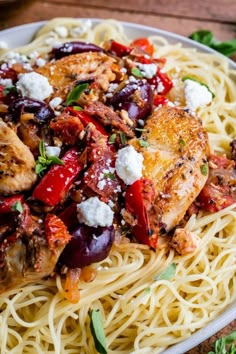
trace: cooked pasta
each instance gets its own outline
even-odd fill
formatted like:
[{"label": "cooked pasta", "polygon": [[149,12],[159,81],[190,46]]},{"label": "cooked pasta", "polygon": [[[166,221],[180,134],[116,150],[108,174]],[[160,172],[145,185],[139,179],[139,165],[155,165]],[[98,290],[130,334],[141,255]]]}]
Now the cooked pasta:
[{"label": "cooked pasta", "polygon": [[[155,252],[146,245],[132,243],[115,243],[106,259],[91,266],[96,270],[96,278],[92,282],[79,281],[80,299],[75,305],[65,299],[64,278],[57,275],[53,278],[39,281],[4,293],[0,298],[0,350],[1,354],[12,353],[45,353],[67,354],[72,353],[91,354],[96,352],[90,329],[89,310],[98,308],[102,316],[107,345],[108,353],[121,354],[162,353],[167,347],[187,338],[218,316],[226,307],[236,299],[236,203],[217,212],[211,213],[202,211],[192,215],[184,227],[201,238],[201,243],[194,253],[179,256],[174,250],[166,247],[166,243],[160,244]],[[208,105],[197,110],[197,114],[208,133],[211,152],[230,155],[230,143],[236,136],[236,70],[231,68],[224,57],[214,54],[202,53],[192,48],[186,48],[179,44],[169,44],[166,39],[158,36],[152,36],[148,39],[155,45],[155,57],[168,58],[164,69],[175,84],[169,95],[169,99],[177,105],[183,105],[183,86],[182,77],[189,76],[204,82],[215,93],[215,99]],[[103,21],[93,27],[89,21],[63,18],[51,20],[37,32],[34,39],[30,44],[14,50],[27,56],[36,51],[43,57],[50,52],[53,44],[78,39],[94,43],[98,45],[112,38],[127,45],[130,41],[121,23],[111,20]],[[158,279],[158,275],[173,262],[176,264],[176,274],[171,280]],[[10,51],[2,50],[0,60],[6,58]],[[63,26],[63,32],[57,28]]]}]

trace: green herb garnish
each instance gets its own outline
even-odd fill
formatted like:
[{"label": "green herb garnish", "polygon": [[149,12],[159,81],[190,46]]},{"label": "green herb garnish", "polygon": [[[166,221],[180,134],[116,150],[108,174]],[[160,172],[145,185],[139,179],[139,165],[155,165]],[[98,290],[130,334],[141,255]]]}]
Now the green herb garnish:
[{"label": "green herb garnish", "polygon": [[15,86],[7,86],[3,89],[2,94],[3,92],[3,96],[5,96],[9,93],[11,92],[12,93],[17,93],[17,90]]},{"label": "green herb garnish", "polygon": [[144,76],[141,72],[140,69],[136,68],[138,67],[133,67],[131,70],[132,75],[137,76],[135,77],[140,77],[140,78]]},{"label": "green herb garnish", "polygon": [[109,137],[108,143],[111,144],[115,143],[116,138],[116,134],[115,133],[113,134]]},{"label": "green herb garnish", "polygon": [[175,276],[176,270],[176,265],[177,264],[173,263],[171,264],[164,270],[159,274],[154,277],[154,280],[170,280]]},{"label": "green herb garnish", "polygon": [[144,128],[135,128],[136,131],[145,132],[148,130]]},{"label": "green herb garnish", "polygon": [[73,109],[77,111],[82,111],[83,110],[82,107],[78,106],[73,106]]},{"label": "green herb garnish", "polygon": [[94,341],[96,350],[101,354],[107,354],[107,348],[104,330],[103,328],[103,324],[100,312],[99,310],[91,310],[90,313],[90,328]]},{"label": "green herb garnish", "polygon": [[74,103],[76,103],[79,98],[84,91],[88,88],[89,84],[88,83],[84,83],[79,85],[74,87],[74,88],[68,95],[66,101],[66,105],[69,106],[73,104]]},{"label": "green herb garnish", "polygon": [[122,132],[119,133],[120,137],[120,138],[122,145],[126,145],[127,141],[125,134]]},{"label": "green herb garnish", "polygon": [[224,337],[219,339],[214,342],[214,351],[211,351],[207,354],[236,354],[236,347],[234,343],[236,340],[236,331],[233,331],[232,333]]},{"label": "green herb garnish", "polygon": [[197,79],[190,76],[185,76],[181,79],[183,80],[181,81],[190,80],[194,81],[201,85],[206,87],[208,91],[212,94],[212,98],[216,97],[215,96],[215,95],[211,90],[208,85],[198,80]]},{"label": "green herb garnish", "polygon": [[143,147],[148,147],[149,145],[150,144],[146,141],[142,139],[139,139],[138,141],[140,146]]},{"label": "green herb garnish", "polygon": [[151,287],[147,287],[144,291],[145,296],[146,295],[150,293],[151,289]]},{"label": "green herb garnish", "polygon": [[180,138],[179,143],[181,146],[185,146],[186,144],[186,143],[182,138],[181,140]]},{"label": "green herb garnish", "polygon": [[39,144],[39,150],[40,156],[39,154],[38,159],[36,162],[35,173],[41,176],[42,176],[42,172],[46,170],[50,166],[55,164],[62,165],[65,163],[62,160],[55,156],[47,156],[46,154],[45,145],[43,140],[41,140]]},{"label": "green herb garnish", "polygon": [[116,177],[114,173],[108,172],[109,173],[105,173],[104,176],[105,178],[113,180],[116,180]]},{"label": "green herb garnish", "polygon": [[236,52],[236,38],[233,39],[229,41],[223,41],[221,42],[215,39],[212,32],[207,30],[202,30],[194,32],[188,37],[195,41],[205,45],[217,51],[226,56],[229,56]]},{"label": "green herb garnish", "polygon": [[15,203],[11,205],[11,210],[14,211],[18,211],[19,213],[23,213],[23,207],[21,202],[20,201],[16,201]]},{"label": "green herb garnish", "polygon": [[206,164],[202,164],[204,165],[201,165],[201,173],[206,176],[208,173],[208,168]]}]

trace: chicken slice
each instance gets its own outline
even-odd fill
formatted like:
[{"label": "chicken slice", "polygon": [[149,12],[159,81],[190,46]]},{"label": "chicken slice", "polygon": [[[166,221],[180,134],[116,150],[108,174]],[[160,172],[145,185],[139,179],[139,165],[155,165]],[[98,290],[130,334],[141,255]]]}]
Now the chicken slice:
[{"label": "chicken slice", "polygon": [[197,235],[183,228],[179,228],[175,230],[175,231],[171,241],[169,245],[175,249],[179,254],[184,255],[193,253],[199,247],[201,240]]},{"label": "chicken slice", "polygon": [[77,81],[83,80],[94,79],[97,88],[107,91],[110,82],[114,80],[116,76],[112,69],[114,63],[114,59],[101,52],[87,52],[78,54],[70,55],[54,62],[51,62],[42,67],[39,68],[35,71],[47,77],[49,82],[54,87],[54,91],[50,98],[57,97],[64,99],[74,86]]},{"label": "chicken slice", "polygon": [[[195,199],[205,184],[208,176],[207,158],[209,154],[208,136],[198,119],[177,108],[166,106],[160,108],[153,113],[147,121],[145,127],[146,131],[142,134],[142,138],[148,142],[148,147],[144,148],[138,147],[142,152],[144,157],[144,176],[153,180],[155,188],[156,194],[153,209],[148,213],[153,231],[158,233],[163,232],[167,232],[179,223],[188,208]],[[139,146],[136,141],[135,146]]]},{"label": "chicken slice", "polygon": [[35,172],[35,161],[33,156],[29,149],[18,137],[14,130],[8,127],[7,124],[0,119],[0,194],[7,195],[16,193],[21,191],[28,190],[32,187],[36,180],[37,176]]}]

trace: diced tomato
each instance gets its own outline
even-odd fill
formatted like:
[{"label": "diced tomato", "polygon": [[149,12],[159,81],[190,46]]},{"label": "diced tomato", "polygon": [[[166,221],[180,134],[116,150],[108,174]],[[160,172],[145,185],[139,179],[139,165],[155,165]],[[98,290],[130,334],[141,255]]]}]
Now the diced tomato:
[{"label": "diced tomato", "polygon": [[164,95],[168,93],[173,86],[173,82],[172,81],[168,76],[167,74],[162,72],[160,68],[158,67],[157,71],[157,75],[147,80],[150,84],[156,86],[154,87],[158,90],[158,94]]},{"label": "diced tomato", "polygon": [[82,130],[84,130],[84,126],[83,125],[78,117],[72,116],[69,114],[65,112],[64,112],[54,120],[53,119],[50,123],[50,128],[55,132],[53,133],[57,136],[62,140],[64,144],[73,146],[74,145],[75,145],[79,138],[79,136]]},{"label": "diced tomato", "polygon": [[154,47],[147,38],[136,38],[130,45],[130,47],[137,47],[141,49],[151,56],[153,55],[154,51]]},{"label": "diced tomato", "polygon": [[129,55],[132,49],[131,48],[124,45],[113,40],[112,42],[111,40],[110,50],[112,53],[119,57],[123,57],[124,56]]},{"label": "diced tomato", "polygon": [[159,95],[155,95],[153,100],[153,104],[156,106],[161,106],[159,105],[163,106],[167,105],[169,101],[165,96]]},{"label": "diced tomato", "polygon": [[231,205],[236,202],[236,194],[231,194],[229,186],[223,186],[211,184],[207,183],[199,194],[198,199],[201,209],[203,209],[212,212],[216,212],[225,208]]},{"label": "diced tomato", "polygon": [[71,237],[71,236],[68,231],[67,228],[63,222],[60,218],[53,214],[47,214],[47,215],[44,222],[45,236],[50,250],[54,250],[58,247],[61,247],[65,245],[70,241]]},{"label": "diced tomato", "polygon": [[155,193],[152,180],[146,179],[140,179],[135,182],[127,189],[125,198],[127,211],[131,213],[137,220],[137,224],[133,228],[133,233],[137,240],[154,248],[157,246],[158,235],[151,229],[148,217],[148,212],[151,207],[153,201],[155,196]]},{"label": "diced tomato", "polygon": [[215,155],[211,154],[213,155],[210,155],[209,160],[211,162],[215,165],[218,167],[216,168],[221,168],[225,169],[232,168],[234,167],[235,163],[234,161],[227,158],[226,155],[220,155],[222,156]]}]

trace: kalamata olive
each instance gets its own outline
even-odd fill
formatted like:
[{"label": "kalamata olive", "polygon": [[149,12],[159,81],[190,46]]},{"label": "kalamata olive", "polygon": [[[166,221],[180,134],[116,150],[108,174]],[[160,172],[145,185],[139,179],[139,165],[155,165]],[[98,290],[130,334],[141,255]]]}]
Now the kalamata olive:
[{"label": "kalamata olive", "polygon": [[[114,108],[119,110],[123,109],[127,111],[129,118],[135,121],[145,119],[150,112],[152,107],[153,96],[153,92],[150,84],[146,82],[140,81],[128,84],[118,92],[111,98],[110,103]],[[140,95],[133,95],[136,90],[140,91]]]},{"label": "kalamata olive", "polygon": [[114,230],[113,226],[107,227],[89,227],[89,226],[80,224],[76,230],[72,234],[72,238],[63,251],[60,257],[59,262],[60,265],[65,265],[71,268],[75,268],[77,267],[81,268],[90,264],[101,261],[107,257],[111,248],[114,238]]},{"label": "kalamata olive", "polygon": [[52,52],[53,56],[55,59],[59,59],[66,56],[73,54],[75,54],[87,52],[99,52],[103,51],[103,49],[95,44],[77,41],[74,41],[70,42],[66,42],[61,45],[61,46],[53,48]]},{"label": "kalamata olive", "polygon": [[15,121],[19,120],[21,114],[24,113],[33,113],[35,117],[35,120],[39,123],[44,123],[49,120],[52,119],[55,115],[53,110],[49,105],[42,101],[37,100],[26,97],[22,97],[12,101],[9,105],[8,111],[12,114],[13,118]]}]

